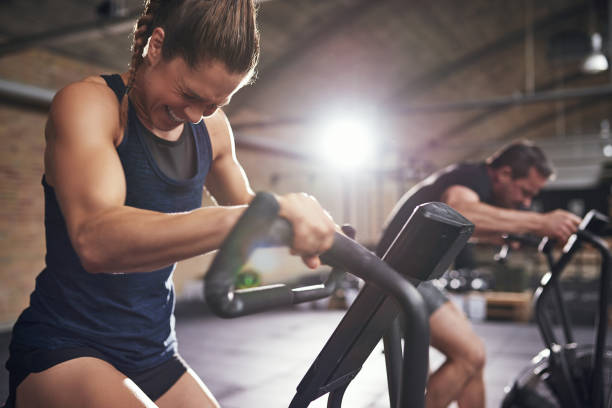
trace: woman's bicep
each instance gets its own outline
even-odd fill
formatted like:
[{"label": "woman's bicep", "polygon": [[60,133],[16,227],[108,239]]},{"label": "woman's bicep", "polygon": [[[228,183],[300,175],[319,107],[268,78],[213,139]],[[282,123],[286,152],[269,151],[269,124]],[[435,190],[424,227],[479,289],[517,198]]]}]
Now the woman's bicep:
[{"label": "woman's bicep", "polygon": [[73,239],[76,232],[87,220],[108,209],[123,205],[125,197],[125,184],[123,170],[113,141],[118,121],[113,115],[115,105],[106,103],[103,97],[100,103],[84,103],[83,98],[95,96],[97,90],[90,85],[64,89],[55,99],[52,106],[47,130],[46,175],[49,183],[53,185],[70,234]]}]

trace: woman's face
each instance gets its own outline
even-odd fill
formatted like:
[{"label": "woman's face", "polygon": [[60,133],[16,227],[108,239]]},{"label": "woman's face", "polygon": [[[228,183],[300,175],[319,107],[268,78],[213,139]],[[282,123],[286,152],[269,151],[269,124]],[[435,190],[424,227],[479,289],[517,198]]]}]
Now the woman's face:
[{"label": "woman's face", "polygon": [[195,69],[190,68],[180,56],[169,61],[159,60],[156,64],[149,66],[143,78],[142,94],[144,97],[142,101],[144,112],[153,127],[163,131],[170,131],[185,122],[197,123],[204,117],[212,115],[220,107],[228,104],[233,94],[246,82],[247,76],[243,74],[236,74],[228,72],[224,64],[215,60],[202,63]]}]

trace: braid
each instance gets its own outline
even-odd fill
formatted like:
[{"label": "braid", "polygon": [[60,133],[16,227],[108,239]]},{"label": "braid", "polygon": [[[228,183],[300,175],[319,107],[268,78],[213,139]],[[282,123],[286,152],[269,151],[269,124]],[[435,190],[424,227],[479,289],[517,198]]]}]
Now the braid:
[{"label": "braid", "polygon": [[154,16],[162,0],[147,0],[142,14],[138,19],[134,26],[132,34],[133,38],[131,49],[132,55],[128,73],[128,80],[125,92],[121,102],[121,125],[127,124],[128,99],[129,93],[133,88],[136,76],[136,72],[143,60],[143,50],[152,32]]}]

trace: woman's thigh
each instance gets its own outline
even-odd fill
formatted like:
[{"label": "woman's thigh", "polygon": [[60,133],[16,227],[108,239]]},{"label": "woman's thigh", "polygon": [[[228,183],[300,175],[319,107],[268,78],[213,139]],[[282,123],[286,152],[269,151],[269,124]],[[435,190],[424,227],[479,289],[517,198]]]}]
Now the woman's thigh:
[{"label": "woman's thigh", "polygon": [[219,408],[219,404],[206,386],[193,370],[190,367],[169,390],[156,400],[156,404],[161,408]]},{"label": "woman's thigh", "polygon": [[41,372],[29,374],[17,388],[16,408],[44,407],[53,408],[59,408],[86,407],[90,408],[107,407],[143,407],[150,408],[156,406],[132,381],[108,363],[100,359],[92,357],[80,357],[63,362]]}]

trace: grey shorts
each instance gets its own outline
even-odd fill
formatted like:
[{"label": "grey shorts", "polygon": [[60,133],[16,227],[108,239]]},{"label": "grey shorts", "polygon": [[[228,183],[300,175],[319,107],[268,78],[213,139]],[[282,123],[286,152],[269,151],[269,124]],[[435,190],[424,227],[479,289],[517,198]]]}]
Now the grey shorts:
[{"label": "grey shorts", "polygon": [[444,290],[438,288],[432,281],[425,281],[420,284],[417,288],[418,291],[422,296],[427,307],[429,315],[430,316],[443,304],[450,300],[443,291]]}]

